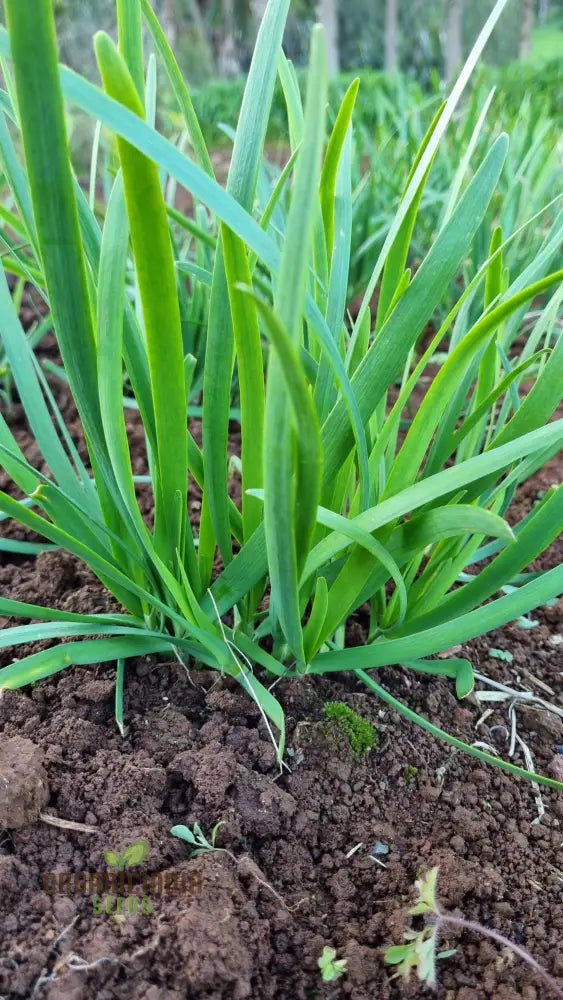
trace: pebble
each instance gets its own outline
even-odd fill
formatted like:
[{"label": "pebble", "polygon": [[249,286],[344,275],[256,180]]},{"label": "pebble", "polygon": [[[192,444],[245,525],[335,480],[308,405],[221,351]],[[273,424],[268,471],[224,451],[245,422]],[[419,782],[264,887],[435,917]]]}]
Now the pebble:
[{"label": "pebble", "polygon": [[548,766],[548,772],[551,777],[560,782],[563,782],[563,756],[559,755],[555,755]]},{"label": "pebble", "polygon": [[390,850],[389,846],[385,844],[381,841],[376,841],[372,848],[371,855],[373,857],[384,857],[390,854]]},{"label": "pebble", "polygon": [[560,744],[563,737],[563,720],[559,717],[548,711],[528,706],[522,706],[519,713],[519,717],[523,729],[535,731],[539,737],[550,743],[555,743]]}]

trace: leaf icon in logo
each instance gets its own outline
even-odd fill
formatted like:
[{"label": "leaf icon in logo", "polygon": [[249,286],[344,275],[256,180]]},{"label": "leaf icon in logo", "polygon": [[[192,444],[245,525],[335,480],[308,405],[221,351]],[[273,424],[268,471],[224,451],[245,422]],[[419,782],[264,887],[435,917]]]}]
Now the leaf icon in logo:
[{"label": "leaf icon in logo", "polygon": [[113,866],[117,867],[121,869],[121,856],[117,853],[113,851],[109,850],[104,852],[104,858],[108,866]]},{"label": "leaf icon in logo", "polygon": [[148,855],[149,851],[149,846],[147,840],[143,840],[134,843],[131,845],[125,848],[122,857],[124,867],[132,867],[142,863]]}]

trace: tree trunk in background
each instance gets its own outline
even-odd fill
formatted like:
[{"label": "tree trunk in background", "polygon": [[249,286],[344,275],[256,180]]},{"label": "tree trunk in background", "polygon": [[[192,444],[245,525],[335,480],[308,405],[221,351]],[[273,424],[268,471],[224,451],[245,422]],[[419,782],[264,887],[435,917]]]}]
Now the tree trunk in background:
[{"label": "tree trunk in background", "polygon": [[337,74],[340,68],[339,49],[338,0],[320,0],[317,13],[317,17],[323,25],[325,29],[327,53],[327,66],[328,72],[331,77]]},{"label": "tree trunk in background", "polygon": [[174,5],[174,0],[163,0],[163,5],[161,17],[161,21],[162,27],[170,46],[174,50],[177,39],[177,29]]},{"label": "tree trunk in background", "polygon": [[391,72],[397,68],[398,60],[398,0],[386,0],[385,21],[385,58],[384,62],[385,70]]},{"label": "tree trunk in background", "polygon": [[188,29],[193,37],[193,45],[198,57],[197,62],[198,78],[196,82],[199,86],[214,75],[214,56],[211,44],[205,26],[202,13],[198,4],[198,0],[186,0],[186,12],[189,16],[190,21]]},{"label": "tree trunk in background", "polygon": [[520,40],[519,54],[521,59],[524,59],[530,55],[532,47],[532,36],[534,21],[534,0],[522,0],[522,24]]},{"label": "tree trunk in background", "polygon": [[231,78],[239,75],[241,71],[241,67],[238,55],[235,34],[235,9],[234,0],[222,0],[222,22],[223,36],[219,48],[217,61],[219,74],[224,77]]},{"label": "tree trunk in background", "polygon": [[262,20],[266,10],[267,6],[268,0],[251,0],[251,8],[254,19],[258,28]]},{"label": "tree trunk in background", "polygon": [[462,25],[465,0],[447,0],[445,32],[446,36],[445,47],[445,72],[447,83],[451,82],[463,61],[462,32]]}]

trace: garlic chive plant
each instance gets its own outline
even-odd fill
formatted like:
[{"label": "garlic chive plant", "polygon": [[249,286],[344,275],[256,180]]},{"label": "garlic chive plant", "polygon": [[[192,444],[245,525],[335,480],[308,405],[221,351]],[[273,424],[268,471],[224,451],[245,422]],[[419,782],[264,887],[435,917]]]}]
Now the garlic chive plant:
[{"label": "garlic chive plant", "polygon": [[[1,114],[21,129],[22,162],[6,127],[0,127],[0,154],[19,220],[37,257],[33,277],[47,298],[64,368],[82,423],[90,461],[81,463],[23,331],[4,276],[0,276],[0,331],[17,390],[49,476],[30,465],[4,419],[0,419],[0,461],[26,500],[0,493],[0,511],[86,562],[123,608],[114,614],[79,615],[0,598],[0,614],[28,619],[31,623],[0,631],[3,648],[50,638],[61,642],[15,661],[0,672],[0,687],[18,688],[73,665],[117,661],[117,720],[122,724],[123,664],[128,658],[151,653],[190,658],[235,678],[257,703],[283,757],[284,714],[270,687],[275,677],[348,671],[410,718],[439,733],[391,697],[376,679],[378,667],[399,665],[452,678],[460,698],[472,691],[473,673],[468,660],[428,658],[503,624],[563,592],[563,566],[538,575],[526,568],[558,535],[563,516],[563,487],[554,488],[514,530],[504,517],[518,486],[562,446],[563,420],[551,420],[563,395],[563,341],[557,322],[563,272],[553,269],[563,233],[563,217],[551,207],[540,253],[516,274],[507,268],[507,250],[523,231],[491,230],[489,252],[424,351],[419,339],[472,250],[503,171],[509,139],[501,133],[452,195],[449,214],[414,277],[405,264],[432,163],[477,61],[508,0],[498,0],[449,98],[437,113],[419,150],[353,327],[346,311],[352,225],[353,113],[357,84],[346,93],[332,129],[327,131],[325,46],[321,27],[313,31],[305,108],[293,70],[280,48],[290,0],[269,0],[245,89],[226,188],[217,183],[189,95],[148,0],[117,0],[119,47],[102,33],[94,41],[103,90],[58,64],[51,0],[6,0],[8,31],[0,33],[0,51],[8,70]],[[193,266],[209,290],[203,387],[203,447],[199,447],[187,428],[187,400],[194,362],[183,341],[181,302],[186,290],[174,253],[176,226],[195,227],[167,208],[161,185],[165,174],[190,191],[198,216],[214,217],[218,233],[210,269]],[[65,126],[64,98],[115,134],[117,169],[101,227],[73,174]],[[155,130],[147,116],[143,19],[184,118],[192,149],[187,156]],[[154,527],[146,525],[137,502],[123,407],[125,373],[144,426],[155,510]],[[275,185],[263,170],[264,141],[277,73],[287,102],[292,158]],[[235,361],[240,395],[242,508],[234,506],[228,494],[227,439]],[[448,354],[403,437],[401,420],[431,357],[447,337]],[[364,647],[347,649],[342,642],[346,620],[369,602],[371,631]],[[186,510],[189,476],[203,491],[201,526],[196,538]],[[531,302],[536,316],[522,348],[519,333]],[[258,178],[271,189],[267,208],[257,211]],[[515,774],[530,776],[519,767],[464,747]],[[134,267],[137,309],[126,293],[126,273]],[[378,322],[371,324],[369,303],[380,286]],[[217,550],[223,567],[214,579],[212,571]]]}]

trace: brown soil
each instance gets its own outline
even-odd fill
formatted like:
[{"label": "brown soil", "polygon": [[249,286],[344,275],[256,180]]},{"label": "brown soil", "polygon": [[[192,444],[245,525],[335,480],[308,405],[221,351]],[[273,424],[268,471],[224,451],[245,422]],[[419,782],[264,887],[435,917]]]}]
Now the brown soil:
[{"label": "brown soil", "polygon": [[[400,943],[413,883],[419,871],[439,864],[442,904],[498,930],[530,950],[563,984],[563,796],[542,791],[546,813],[539,823],[533,787],[456,752],[399,718],[350,677],[283,682],[275,690],[288,716],[288,768],[280,775],[266,732],[252,703],[227,681],[207,671],[187,674],[177,662],[143,658],[127,665],[124,738],[117,731],[113,716],[113,671],[110,667],[75,668],[22,692],[5,692],[0,701],[0,812],[8,829],[0,837],[0,997],[42,1000],[181,1000],[274,1000],[403,998],[421,995],[419,985],[392,981],[382,958],[386,945]],[[540,624],[531,631],[514,624],[465,648],[480,672],[563,705],[563,602],[533,614]],[[465,933],[443,940],[442,948],[457,947],[456,955],[439,962],[438,1000],[538,1000],[549,994],[531,970],[499,948]],[[468,742],[480,740],[507,754],[507,703],[480,706],[472,699],[457,703],[450,683],[393,669],[379,671],[380,682],[408,705]],[[90,573],[70,556],[51,551],[31,560],[6,556],[0,568],[1,594],[80,612],[108,610],[112,601]],[[120,852],[139,839],[148,841],[149,857],[134,872],[187,874],[185,892],[150,893],[150,914],[97,913],[92,895],[81,895],[80,873],[107,873],[104,851]],[[518,730],[541,772],[561,775],[563,723],[556,715],[518,707]],[[380,747],[359,760],[326,724],[323,711],[326,700],[343,700],[376,725]],[[206,834],[221,819],[217,845],[228,850],[191,859],[183,844],[169,834],[172,825],[199,822]],[[347,973],[336,984],[322,985],[317,962],[326,944],[347,960]],[[539,491],[561,477],[561,461],[538,475],[522,492],[520,514],[529,508]],[[78,891],[51,893],[60,874],[78,875]],[[562,540],[537,564],[546,567],[562,561]],[[141,435],[130,428],[139,449],[135,471],[145,470]],[[377,840],[390,849],[378,864],[370,855]],[[511,664],[490,656],[495,648],[513,653]],[[86,826],[84,830],[52,826],[52,818]],[[363,640],[360,619],[351,626],[350,641]],[[21,445],[25,432],[17,407],[13,416]],[[0,652],[0,666],[11,662],[11,651]],[[475,729],[485,707],[495,711]]]}]

